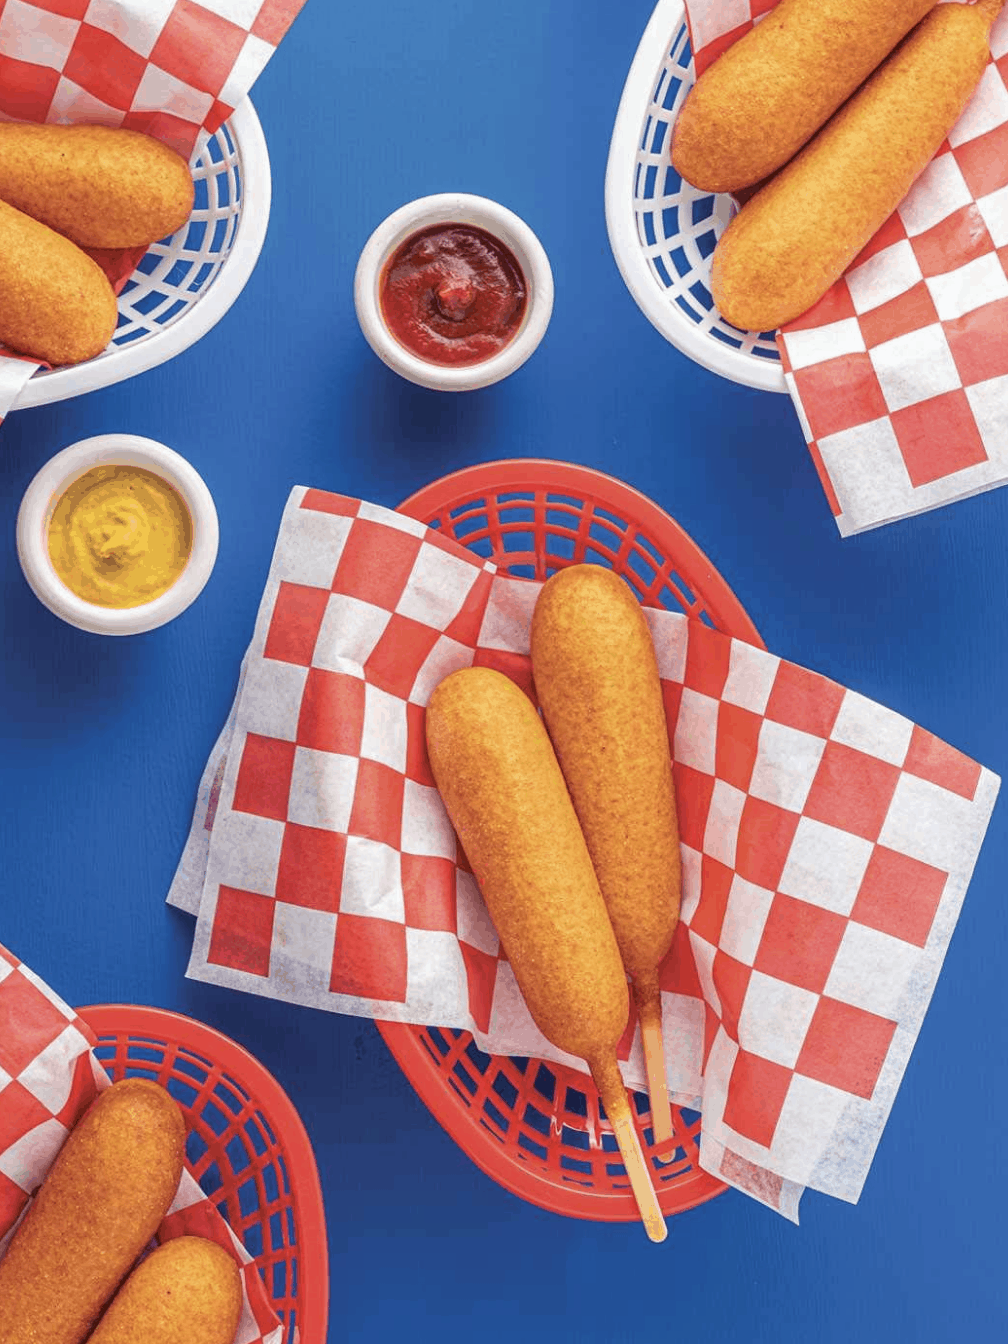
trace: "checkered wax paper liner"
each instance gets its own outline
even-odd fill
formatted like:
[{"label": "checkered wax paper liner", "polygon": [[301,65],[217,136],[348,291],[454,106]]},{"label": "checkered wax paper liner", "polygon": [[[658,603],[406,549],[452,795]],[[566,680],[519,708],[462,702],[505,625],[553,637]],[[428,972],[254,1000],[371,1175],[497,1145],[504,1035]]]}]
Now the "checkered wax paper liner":
[{"label": "checkered wax paper liner", "polygon": [[[138,130],[161,140],[188,159],[231,114],[247,94],[303,5],[305,0],[85,0],[0,0],[0,119],[44,123],[89,123]],[[40,365],[0,356],[0,420],[7,413],[26,381]],[[89,250],[119,293],[146,248],[123,250]]]},{"label": "checkered wax paper liner", "polygon": [[[703,1110],[702,1166],[794,1218],[803,1186],[857,1199],[936,981],[996,797],[998,778],[910,721],[824,678],[674,613],[648,610],[666,701],[677,787],[684,873],[682,921],[661,975],[669,1085],[677,1102]],[[528,656],[529,622],[540,584],[497,574],[493,565],[408,517],[357,500],[297,487],[288,502],[235,705],[206,767],[190,838],[168,900],[198,915],[189,975],[202,980],[338,1012],[470,1030],[483,1050],[584,1064],[552,1048],[532,1023],[434,785],[424,745],[424,707],[434,686],[452,670],[474,663],[498,667],[534,695]],[[620,1048],[625,1079],[640,1088],[645,1078],[636,1020],[632,1017]]]},{"label": "checkered wax paper liner", "polygon": [[[1008,482],[1008,12],[1004,10],[992,33],[992,58],[974,98],[942,148],[901,205],[844,276],[811,311],[777,334],[785,375],[811,453],[841,534],[846,536],[976,494]],[[686,0],[697,71],[701,71],[772,9],[778,0]]]},{"label": "checkered wax paper liner", "polygon": [[[0,945],[0,1258],[32,1196],[42,1182],[72,1128],[110,1080],[91,1048],[97,1043],[89,1027],[26,966]],[[234,1344],[281,1344],[283,1333],[251,1258],[189,1172],[184,1171],[176,1196],[156,1234],[159,1243],[187,1234],[211,1238],[231,1254],[242,1270],[243,1310]]]}]

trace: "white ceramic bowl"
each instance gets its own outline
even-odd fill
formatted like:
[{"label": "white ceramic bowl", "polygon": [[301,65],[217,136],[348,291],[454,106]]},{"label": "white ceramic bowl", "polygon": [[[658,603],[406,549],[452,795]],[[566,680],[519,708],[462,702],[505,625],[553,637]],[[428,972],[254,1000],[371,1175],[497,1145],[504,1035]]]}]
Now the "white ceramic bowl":
[{"label": "white ceramic bowl", "polygon": [[[507,208],[482,196],[460,193],[444,193],[413,200],[386,218],[372,234],[361,254],[355,273],[354,294],[357,317],[366,340],[384,363],[409,381],[434,390],[463,391],[487,386],[508,376],[527,360],[539,344],[547,328],[553,307],[554,289],[551,267],[542,245],[527,224]],[[459,223],[481,228],[507,246],[520,264],[529,289],[524,319],[512,340],[494,356],[473,365],[446,366],[427,361],[409,351],[391,334],[382,315],[379,288],[384,265],[396,249],[413,233],[437,224]]]},{"label": "white ceramic bowl", "polygon": [[[99,634],[126,635],[148,631],[167,623],[192,604],[208,580],[217,556],[219,533],[216,510],[208,488],[193,467],[177,453],[153,440],[125,434],[109,434],[80,441],[57,454],[40,469],[25,492],[18,514],[16,534],[18,555],[26,580],[39,600],[54,614],[79,629]],[[187,506],[192,524],[192,547],[188,561],[179,578],[165,593],[140,606],[113,610],[84,600],[71,591],[58,576],[49,557],[47,534],[52,512],[65,490],[86,472],[99,465],[125,465],[149,470],[173,486]]]}]

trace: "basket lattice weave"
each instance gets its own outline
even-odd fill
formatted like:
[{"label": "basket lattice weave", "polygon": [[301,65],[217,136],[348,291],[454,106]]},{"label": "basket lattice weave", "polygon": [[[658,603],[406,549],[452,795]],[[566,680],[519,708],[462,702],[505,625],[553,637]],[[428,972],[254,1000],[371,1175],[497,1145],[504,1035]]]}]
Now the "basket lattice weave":
[{"label": "basket lattice weave", "polygon": [[141,260],[135,272],[119,295],[119,319],[111,349],[121,348],[184,316],[212,284],[231,253],[241,211],[242,180],[238,150],[226,123],[208,141],[193,168],[195,194],[194,207],[187,225],[172,237],[154,244]]},{"label": "basket lattice weave", "polygon": [[[643,603],[677,611],[762,646],[758,633],[733,594],[702,553],[670,517],[639,493],[610,477],[569,464],[533,460],[491,463],[455,474],[423,490],[400,506],[402,510],[447,534],[516,577],[543,579],[565,565],[583,562],[604,564],[625,576]],[[639,1216],[608,1120],[588,1076],[555,1063],[483,1053],[468,1032],[379,1022],[386,1043],[428,1108],[474,1162],[508,1190],[554,1213],[606,1221],[631,1221]],[[660,1159],[654,1155],[648,1096],[636,1092],[632,1097],[638,1131],[663,1213],[669,1215],[705,1202],[726,1188],[698,1166],[700,1116],[673,1106],[676,1150]]]},{"label": "basket lattice weave", "polygon": [[641,42],[626,82],[611,141],[606,180],[606,220],[613,253],[627,286],[647,317],[669,341],[700,364],[739,382],[769,390],[786,391],[774,333],[746,333],[728,323],[717,311],[710,290],[711,256],[736,207],[731,197],[699,191],[681,178],[669,160],[673,123],[694,82],[692,54],[683,0],[659,0]]}]

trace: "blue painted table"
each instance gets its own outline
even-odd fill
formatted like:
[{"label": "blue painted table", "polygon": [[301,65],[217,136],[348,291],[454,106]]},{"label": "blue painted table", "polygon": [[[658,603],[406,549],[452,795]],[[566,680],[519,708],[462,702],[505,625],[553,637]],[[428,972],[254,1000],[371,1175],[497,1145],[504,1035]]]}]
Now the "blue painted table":
[{"label": "blue painted table", "polygon": [[[624,78],[650,10],[649,0],[604,6],[524,0],[494,11],[474,0],[355,7],[311,0],[253,91],[271,153],[275,201],[260,264],[233,309],[203,341],[163,367],[87,397],[10,416],[0,431],[3,612],[0,939],[72,1003],[132,1001],[169,1007],[205,1020],[249,1047],[286,1087],[314,1140],[328,1211],[332,1284],[330,1341],[471,1335],[490,1340],[638,1341],[645,1338],[845,1342],[850,1339],[993,1340],[1006,1336],[1002,1241],[1006,925],[1003,886],[1008,855],[999,805],[923,1030],[858,1207],[806,1194],[799,1229],[733,1191],[674,1221],[665,1247],[649,1248],[639,1226],[570,1222],[521,1203],[484,1177],[445,1135],[404,1081],[372,1023],[288,1007],[184,980],[192,923],[163,902],[189,823],[198,777],[233,696],[286,494],[298,482],[393,504],[445,471],[497,457],[556,456],[614,472],[657,501],[696,539],[738,594],[769,646],[903,712],[1003,775],[1008,764],[1005,698],[1008,491],[995,493],[842,543],[838,537],[788,399],[728,384],[694,366],[652,330],[624,288],[608,247],[601,195],[608,143]],[[74,440],[115,429],[157,438],[186,455],[207,480],[219,508],[222,550],[201,600],[169,627],[119,642],[80,634],[45,612],[22,581],[13,530],[20,496],[42,462]],[[553,262],[557,303],[546,339],[530,362],[500,386],[457,397],[421,391],[384,369],[365,344],[354,318],[351,280],[359,251],[376,223],[405,200],[444,189],[477,192],[503,201],[534,227]]]}]

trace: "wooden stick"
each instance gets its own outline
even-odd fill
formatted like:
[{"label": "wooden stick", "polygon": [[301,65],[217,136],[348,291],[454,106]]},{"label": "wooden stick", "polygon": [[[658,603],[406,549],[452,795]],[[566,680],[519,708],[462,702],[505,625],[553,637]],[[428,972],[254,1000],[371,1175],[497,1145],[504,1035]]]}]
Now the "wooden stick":
[{"label": "wooden stick", "polygon": [[659,1243],[667,1238],[667,1228],[654,1189],[646,1161],[638,1139],[628,1099],[615,1057],[589,1066],[603,1105],[611,1124],[647,1236],[652,1242]]},{"label": "wooden stick", "polygon": [[642,1042],[652,1116],[653,1141],[656,1154],[662,1156],[675,1148],[670,1103],[667,1089],[664,1048],[663,1044],[660,990],[656,979],[652,984],[638,979],[634,983],[634,995],[640,1019]]}]

